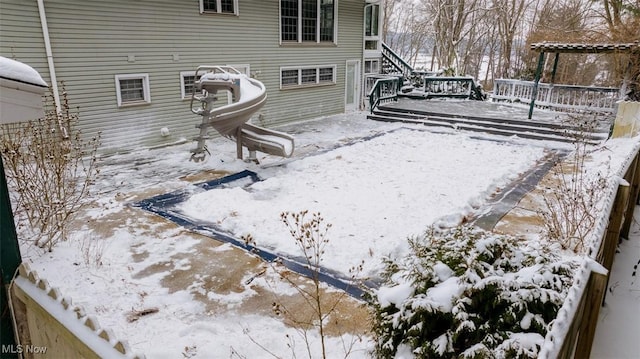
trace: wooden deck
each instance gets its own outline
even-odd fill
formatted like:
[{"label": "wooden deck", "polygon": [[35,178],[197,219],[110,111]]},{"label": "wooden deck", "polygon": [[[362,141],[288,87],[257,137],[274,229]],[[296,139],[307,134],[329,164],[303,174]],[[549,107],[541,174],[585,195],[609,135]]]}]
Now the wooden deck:
[{"label": "wooden deck", "polygon": [[584,115],[570,114],[540,109],[536,110],[532,119],[528,119],[528,107],[523,105],[499,103],[484,101],[462,100],[451,99],[441,100],[420,100],[404,98],[400,98],[395,102],[389,102],[378,106],[368,118],[382,121],[419,123],[429,126],[442,127],[507,136],[516,136],[533,139],[572,142],[578,136],[584,135],[589,142],[597,143],[607,138],[611,127],[612,118],[599,115],[592,127],[581,125],[587,120],[594,120],[594,114]]}]

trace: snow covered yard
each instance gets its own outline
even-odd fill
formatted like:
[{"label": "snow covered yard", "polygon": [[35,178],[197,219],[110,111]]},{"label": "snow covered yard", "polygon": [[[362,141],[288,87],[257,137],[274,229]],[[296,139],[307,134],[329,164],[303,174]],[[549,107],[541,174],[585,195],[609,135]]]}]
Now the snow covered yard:
[{"label": "snow covered yard", "polygon": [[251,234],[258,247],[264,247],[288,257],[295,257],[301,255],[280,220],[281,212],[298,212],[304,210],[321,213],[327,222],[333,225],[329,233],[330,242],[325,249],[324,263],[327,268],[347,274],[349,269],[364,261],[364,276],[376,277],[380,271],[383,257],[403,255],[407,250],[407,238],[421,233],[431,224],[450,226],[469,220],[492,195],[541,160],[545,153],[544,148],[472,139],[465,135],[443,135],[421,130],[399,129],[368,139],[360,140],[325,153],[300,159],[283,166],[259,172],[263,180],[255,183],[211,190],[193,195],[179,207],[184,214],[197,220],[209,222],[239,238]]},{"label": "snow covered yard", "polygon": [[[213,222],[238,236],[250,233],[260,245],[287,255],[296,255],[293,243],[279,217],[280,212],[304,209],[321,212],[333,226],[329,231],[330,245],[324,258],[326,266],[341,271],[365,259],[367,275],[376,275],[382,256],[407,254],[406,237],[419,233],[435,222],[451,225],[478,214],[493,195],[544,156],[544,146],[555,147],[555,143],[533,142],[512,143],[474,139],[468,134],[436,134],[416,129],[398,129],[399,125],[367,121],[363,112],[297,124],[283,130],[296,134],[296,157],[292,162],[270,157],[261,158],[262,166],[234,160],[235,144],[220,138],[208,146],[213,154],[204,164],[187,162],[190,144],[105,158],[91,206],[78,218],[71,239],[43,255],[29,246],[22,249],[26,261],[53,285],[97,316],[104,327],[112,328],[116,335],[150,358],[253,358],[269,356],[265,350],[287,357],[292,339],[297,356],[305,356],[305,345],[294,325],[274,315],[270,304],[277,300],[303,309],[291,285],[280,279],[272,266],[232,246],[187,231],[163,219],[129,205],[141,199],[191,186],[189,182],[198,182],[249,169],[264,179],[251,185],[212,190],[194,195],[182,209],[198,220]],[[330,330],[329,357],[344,357],[345,347],[353,344],[350,357],[367,358],[374,345],[367,334],[368,313],[357,300],[346,300],[335,313],[349,325]],[[316,349],[320,338],[310,331],[310,345]],[[158,309],[155,314],[135,315],[148,308]],[[337,295],[336,291],[326,287],[327,295]],[[606,156],[594,165],[601,166]]]}]

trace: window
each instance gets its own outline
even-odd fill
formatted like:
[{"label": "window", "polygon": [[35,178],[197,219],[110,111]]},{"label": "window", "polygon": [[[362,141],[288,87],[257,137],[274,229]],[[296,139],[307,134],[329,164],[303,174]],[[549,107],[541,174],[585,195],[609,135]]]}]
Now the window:
[{"label": "window", "polygon": [[296,68],[281,68],[281,88],[287,88],[303,86],[313,86],[329,84],[335,84],[335,73],[336,65],[330,65],[328,66],[308,66]]},{"label": "window", "polygon": [[238,15],[238,7],[237,0],[200,0],[200,13],[210,13],[227,14],[231,14]]},{"label": "window", "polygon": [[138,104],[150,103],[149,79],[147,74],[129,74],[125,75],[116,75],[115,78],[117,101],[118,107]]},{"label": "window", "polygon": [[316,67],[311,69],[301,69],[301,84],[314,84],[318,82],[317,77],[317,71]]},{"label": "window", "polygon": [[375,4],[370,4],[365,7],[365,36],[370,37],[374,37],[378,36],[378,32],[379,25],[378,27],[379,17],[379,5]]},{"label": "window", "polygon": [[[194,85],[196,80],[195,71],[187,71],[183,72],[180,72],[181,95],[182,99],[186,99],[190,98],[194,90]],[[201,76],[199,74],[198,78]]]},{"label": "window", "polygon": [[335,0],[280,0],[280,12],[281,42],[334,42],[335,35]]},{"label": "window", "polygon": [[296,70],[282,70],[281,73],[281,87],[284,87],[294,85],[298,85],[298,75],[299,69],[294,69]]},{"label": "window", "polygon": [[378,50],[380,42],[379,20],[380,18],[380,5],[376,4],[367,4],[365,7],[365,27],[364,31],[365,41],[365,45],[364,43],[365,50]]},{"label": "window", "polygon": [[379,68],[380,61],[377,59],[366,59],[364,62],[364,73],[371,74],[375,74],[379,73],[380,67]]},{"label": "window", "polygon": [[324,82],[334,82],[334,77],[333,73],[334,73],[333,68],[320,68],[319,71],[319,82],[323,83]]}]

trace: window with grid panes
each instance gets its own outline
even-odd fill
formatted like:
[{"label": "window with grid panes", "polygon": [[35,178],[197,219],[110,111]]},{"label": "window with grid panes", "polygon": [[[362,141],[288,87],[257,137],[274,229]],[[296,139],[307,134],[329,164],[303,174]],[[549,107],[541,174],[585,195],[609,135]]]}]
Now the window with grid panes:
[{"label": "window with grid panes", "polygon": [[334,69],[331,67],[327,68],[320,68],[319,71],[319,81],[320,83],[327,82],[334,82]]},{"label": "window with grid panes", "polygon": [[282,41],[298,41],[298,0],[281,0],[281,37]]},{"label": "window with grid panes", "polygon": [[316,83],[316,79],[317,69],[315,68],[311,68],[309,69],[302,69],[301,72],[301,84],[312,84]]},{"label": "window with grid panes", "polygon": [[317,20],[317,5],[316,0],[302,0],[302,42],[311,41],[316,42]]},{"label": "window with grid panes", "polygon": [[115,75],[117,105],[121,106],[133,104],[150,103],[149,82],[148,74],[125,74],[121,75]]},{"label": "window with grid panes", "polygon": [[281,41],[286,42],[330,42],[334,41],[335,24],[335,0],[280,0]]},{"label": "window with grid panes", "polygon": [[335,83],[335,65],[323,66],[312,67],[308,66],[297,68],[287,68],[281,69],[281,88],[298,87],[306,87],[314,85],[323,85]]},{"label": "window with grid panes", "polygon": [[[191,71],[186,72],[180,72],[181,80],[181,84],[182,88],[181,90],[183,99],[190,98],[193,93],[194,89],[195,81],[196,81],[195,72]],[[198,79],[202,76],[199,74]]]},{"label": "window with grid panes", "polygon": [[120,90],[121,98],[123,103],[139,101],[144,101],[144,88],[142,79],[120,79]]},{"label": "window with grid panes", "polygon": [[237,0],[200,0],[200,9],[202,13],[216,13],[233,14],[237,14]]},{"label": "window with grid panes", "polygon": [[289,69],[285,70],[281,70],[281,83],[282,87],[299,85],[298,84],[298,78],[299,70],[297,69]]}]

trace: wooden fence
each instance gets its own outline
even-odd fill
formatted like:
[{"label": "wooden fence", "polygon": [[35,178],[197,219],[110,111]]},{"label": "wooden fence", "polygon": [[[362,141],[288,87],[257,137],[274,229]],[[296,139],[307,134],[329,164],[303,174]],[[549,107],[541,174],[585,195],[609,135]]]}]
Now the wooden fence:
[{"label": "wooden fence", "polygon": [[589,358],[595,334],[600,309],[605,299],[609,276],[618,244],[622,237],[628,237],[633,218],[633,214],[640,190],[640,161],[639,156],[640,144],[636,144],[633,150],[628,156],[623,164],[619,173],[620,177],[608,184],[606,195],[607,200],[605,208],[597,226],[594,230],[592,240],[585,259],[577,274],[567,299],[559,312],[555,322],[547,334],[544,345],[538,358]]},{"label": "wooden fence", "polygon": [[70,299],[63,297],[57,288],[52,288],[45,279],[40,279],[35,271],[31,271],[24,262],[20,267],[18,276],[11,284],[11,299],[19,343],[17,347],[9,348],[15,353],[21,353],[24,359],[69,358],[85,358],[144,359],[143,355],[132,353],[127,343],[116,339],[110,330],[102,328],[95,317],[86,314],[83,308],[73,305]]}]

